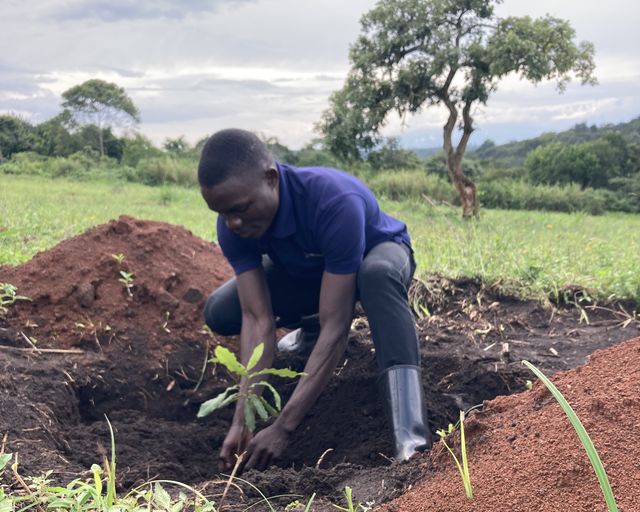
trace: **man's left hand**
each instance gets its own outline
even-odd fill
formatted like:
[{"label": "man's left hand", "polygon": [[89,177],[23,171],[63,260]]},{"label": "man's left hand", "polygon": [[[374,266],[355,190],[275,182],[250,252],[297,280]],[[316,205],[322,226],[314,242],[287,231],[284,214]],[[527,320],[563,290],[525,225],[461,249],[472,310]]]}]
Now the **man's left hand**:
[{"label": "man's left hand", "polygon": [[274,424],[257,433],[248,445],[245,457],[246,461],[242,469],[252,469],[263,470],[267,468],[273,460],[281,456],[288,444],[290,434],[275,422]]}]

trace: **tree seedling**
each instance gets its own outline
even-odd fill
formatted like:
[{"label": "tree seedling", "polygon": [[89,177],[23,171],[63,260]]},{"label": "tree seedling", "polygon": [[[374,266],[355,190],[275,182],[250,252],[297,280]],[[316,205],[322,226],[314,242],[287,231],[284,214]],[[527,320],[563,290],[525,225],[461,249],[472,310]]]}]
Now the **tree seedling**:
[{"label": "tree seedling", "polygon": [[25,296],[17,295],[17,288],[12,284],[2,282],[4,283],[0,283],[0,314],[6,314],[8,310],[7,306],[13,305],[16,301],[20,300],[27,301],[31,301],[31,298]]},{"label": "tree seedling", "polygon": [[128,272],[121,269],[119,273],[121,277],[117,280],[122,283],[126,290],[129,296],[132,297],[133,295],[131,291],[134,285],[133,280],[134,276],[132,272]]},{"label": "tree seedling", "polygon": [[[248,431],[253,432],[256,426],[256,417],[264,421],[277,416],[281,409],[281,397],[275,388],[263,378],[269,375],[273,375],[283,378],[295,378],[305,374],[286,368],[282,369],[266,368],[256,371],[252,371],[262,357],[264,350],[264,344],[260,343],[254,350],[246,366],[239,362],[235,355],[228,349],[220,345],[215,348],[213,358],[209,361],[221,364],[236,377],[238,383],[229,387],[215,397],[202,403],[197,416],[199,418],[205,417],[213,412],[239,400],[244,398],[244,426]],[[257,391],[261,388],[269,389],[273,397],[274,404],[272,405]],[[239,380],[246,377],[247,385],[241,386]]]},{"label": "tree seedling", "polygon": [[460,429],[461,462],[446,442],[445,438],[454,431],[456,427],[452,424],[449,424],[448,428],[438,430],[437,433],[445,447],[452,457],[461,476],[466,494],[469,499],[473,499],[472,489],[468,465],[464,427],[464,421],[465,415],[464,411],[460,411],[459,427]]},{"label": "tree seedling", "polygon": [[[263,378],[269,375],[274,375],[284,378],[294,378],[305,374],[287,368],[283,369],[266,368],[256,371],[252,371],[261,359],[264,351],[264,344],[260,343],[253,351],[246,366],[242,364],[230,350],[220,345],[216,347],[211,362],[222,364],[229,372],[235,376],[238,383],[229,387],[212,399],[208,400],[201,404],[197,417],[202,418],[223,407],[242,399],[244,403],[244,412],[243,439],[245,431],[254,432],[256,425],[256,416],[264,421],[277,416],[281,409],[281,397],[275,388]],[[245,452],[236,455],[236,462],[219,503],[220,509],[224,502],[231,483],[240,467]],[[269,389],[273,397],[274,403],[273,407],[262,395],[261,388]],[[241,382],[244,377],[245,383]]]}]

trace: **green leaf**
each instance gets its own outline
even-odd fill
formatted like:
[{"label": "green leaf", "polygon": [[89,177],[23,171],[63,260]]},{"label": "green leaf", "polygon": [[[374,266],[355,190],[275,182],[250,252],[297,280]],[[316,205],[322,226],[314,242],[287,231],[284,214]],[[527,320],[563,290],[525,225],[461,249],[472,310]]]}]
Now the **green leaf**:
[{"label": "green leaf", "polygon": [[251,404],[254,409],[258,414],[259,417],[264,421],[265,421],[269,418],[269,414],[260,399],[254,394],[250,394],[248,398],[251,402]]},{"label": "green leaf", "polygon": [[0,454],[0,470],[2,470],[10,461],[12,457],[12,454],[8,453],[2,453],[4,454]]},{"label": "green leaf", "polygon": [[227,405],[238,397],[238,393],[229,394],[236,390],[238,386],[228,388],[215,397],[202,403],[196,417],[201,418],[210,414],[214,411]]},{"label": "green leaf", "polygon": [[239,362],[235,355],[230,350],[223,346],[219,345],[214,349],[215,359],[214,357],[215,362],[222,364],[224,366],[231,372],[241,376],[247,376],[247,371],[243,365]]},{"label": "green leaf", "polygon": [[601,488],[602,493],[608,508],[609,512],[617,512],[618,508],[605,470],[598,454],[589,435],[575,412],[562,394],[550,380],[536,367],[528,361],[521,362],[534,373],[546,386],[558,402],[569,419],[579,438],[585,450],[595,472]]},{"label": "green leaf", "polygon": [[271,416],[275,417],[278,415],[278,411],[263,397],[261,395],[260,400],[267,411]]},{"label": "green leaf", "polygon": [[275,388],[272,385],[266,381],[260,381],[255,383],[250,387],[259,386],[261,385],[264,386],[270,390],[274,398],[275,407],[279,412],[281,409],[281,398],[279,394]]},{"label": "green leaf", "polygon": [[264,343],[260,343],[260,344],[256,346],[248,362],[246,367],[247,371],[251,370],[258,363],[262,356],[264,351]]},{"label": "green leaf", "polygon": [[246,400],[244,406],[244,422],[248,430],[252,433],[255,429],[255,416],[254,411],[251,405],[250,400]]},{"label": "green leaf", "polygon": [[154,493],[154,501],[157,505],[166,510],[170,509],[171,505],[171,498],[168,492],[162,487],[160,483],[156,483]]},{"label": "green leaf", "polygon": [[284,378],[295,378],[306,374],[303,372],[297,372],[288,368],[278,369],[271,368],[267,368],[254,373],[254,375],[273,375]]}]

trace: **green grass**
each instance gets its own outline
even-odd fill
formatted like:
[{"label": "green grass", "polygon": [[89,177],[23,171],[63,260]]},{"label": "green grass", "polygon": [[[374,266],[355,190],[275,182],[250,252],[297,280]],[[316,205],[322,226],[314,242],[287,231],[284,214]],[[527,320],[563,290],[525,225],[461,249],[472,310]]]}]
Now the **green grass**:
[{"label": "green grass", "polygon": [[[640,249],[640,215],[626,214],[587,215],[525,211],[483,210],[480,222],[462,222],[458,208],[434,207],[425,202],[382,201],[382,208],[408,224],[414,242],[419,275],[439,274],[448,277],[478,277],[490,283],[496,283],[527,296],[555,295],[563,285],[578,285],[591,289],[597,297],[640,298],[640,272],[636,269]],[[124,214],[183,225],[204,239],[215,240],[215,215],[208,210],[197,189],[174,187],[155,187],[126,183],[80,182],[2,175],[0,179],[0,230],[0,264],[16,264],[25,261],[38,251],[48,249],[62,239],[81,233],[89,227]]]},{"label": "green grass", "polygon": [[508,289],[519,291],[522,295],[536,297],[557,296],[561,287],[568,285],[577,285],[588,288],[599,299],[610,297],[640,299],[640,273],[638,269],[638,255],[640,251],[640,215],[612,213],[596,216],[579,213],[572,214],[552,212],[528,211],[482,210],[480,221],[467,222],[462,220],[458,209],[432,206],[413,202],[387,202],[382,205],[388,212],[399,217],[409,225],[415,249],[419,273],[438,274],[448,277],[479,277],[489,283],[497,283]]}]

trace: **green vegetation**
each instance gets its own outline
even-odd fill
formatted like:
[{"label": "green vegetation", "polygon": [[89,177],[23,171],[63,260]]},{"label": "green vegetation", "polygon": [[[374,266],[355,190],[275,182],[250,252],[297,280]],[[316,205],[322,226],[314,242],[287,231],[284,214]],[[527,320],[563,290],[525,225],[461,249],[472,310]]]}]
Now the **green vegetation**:
[{"label": "green vegetation", "polygon": [[[361,18],[361,33],[350,49],[351,68],[342,89],[334,93],[319,125],[328,148],[335,154],[347,159],[359,160],[382,142],[381,130],[392,112],[402,118],[436,104],[446,108],[448,116],[443,122],[443,143],[449,176],[459,195],[464,217],[477,216],[478,206],[475,185],[463,171],[463,158],[471,135],[475,129],[472,113],[478,106],[486,104],[502,79],[513,74],[534,84],[555,79],[558,91],[563,92],[572,77],[578,77],[583,84],[595,84],[594,46],[589,42],[574,43],[575,32],[568,21],[549,16],[533,19],[529,16],[500,18],[493,11],[499,0],[486,0],[475,2],[453,2],[446,0],[381,0]],[[453,139],[453,132],[458,126],[461,133],[457,145]]]},{"label": "green vegetation", "polygon": [[595,472],[603,494],[609,512],[617,512],[618,508],[604,467],[590,437],[579,418],[562,394],[550,380],[536,367],[528,361],[521,362],[536,375],[544,384],[558,402],[569,419],[579,438],[585,450]]},{"label": "green vegetation", "polygon": [[[488,283],[528,296],[561,298],[563,285],[579,285],[587,288],[594,298],[640,298],[640,276],[637,271],[637,256],[640,252],[640,238],[631,235],[640,232],[640,216],[618,213],[595,216],[582,213],[567,214],[547,212],[484,210],[480,222],[464,222],[455,208],[432,204],[418,196],[415,200],[394,201],[382,199],[382,208],[408,224],[415,248],[419,276],[437,274],[448,277],[477,277]],[[76,235],[95,225],[124,214],[182,225],[206,240],[215,240],[215,215],[207,209],[197,190],[173,186],[155,188],[133,183],[79,182],[31,177],[3,176],[0,192],[0,264],[17,264],[25,261],[39,251],[48,249],[63,239]]]},{"label": "green vegetation", "polygon": [[[278,392],[271,384],[263,379],[269,375],[273,375],[283,378],[295,378],[305,374],[286,368],[279,369],[269,368],[264,368],[257,371],[253,370],[260,360],[264,351],[264,344],[260,343],[254,350],[246,366],[239,362],[235,355],[228,349],[220,345],[216,346],[211,362],[221,364],[233,375],[237,378],[238,384],[229,387],[215,397],[202,403],[197,416],[201,418],[206,416],[217,410],[237,401],[244,401],[244,416],[245,428],[250,432],[255,431],[256,421],[256,416],[265,421],[272,417],[276,417],[281,410],[281,398]],[[257,391],[267,387],[273,396],[274,404],[272,405]],[[245,389],[240,382],[241,378],[247,379],[248,384]]]},{"label": "green vegetation", "polygon": [[17,288],[10,283],[0,282],[0,314],[6,314],[8,310],[7,306],[13,305],[16,301],[20,300],[24,300],[28,301],[32,300],[29,297],[23,296],[17,294]]},{"label": "green vegetation", "polygon": [[[463,482],[466,495],[469,499],[473,499],[473,495],[467,457],[464,423],[465,416],[464,411],[460,411],[460,415],[459,422],[454,426],[453,424],[449,424],[447,429],[441,429],[437,431],[437,433],[445,447],[453,459]],[[459,426],[460,434],[460,440],[461,462],[450,447],[446,442],[446,437],[452,433],[458,425]]]}]

